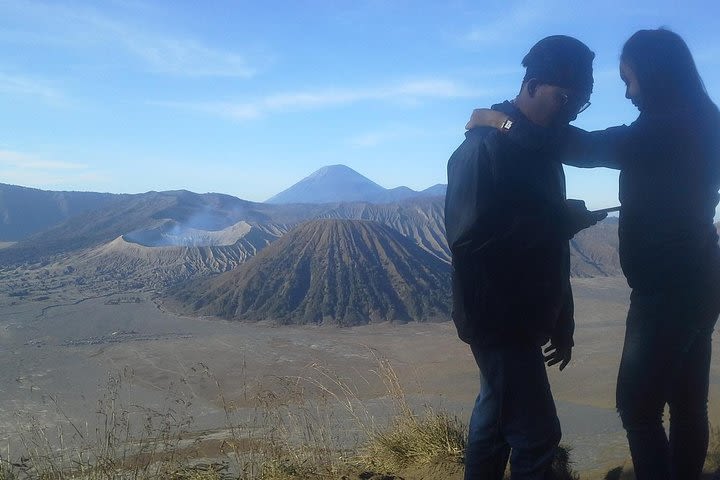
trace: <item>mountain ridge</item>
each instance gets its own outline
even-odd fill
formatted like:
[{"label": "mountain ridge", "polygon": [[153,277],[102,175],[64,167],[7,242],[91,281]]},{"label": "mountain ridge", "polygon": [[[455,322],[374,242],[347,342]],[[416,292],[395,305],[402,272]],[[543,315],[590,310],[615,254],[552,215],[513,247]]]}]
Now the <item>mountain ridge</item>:
[{"label": "mountain ridge", "polygon": [[193,282],[175,291],[174,296],[191,311],[228,319],[308,324],[332,323],[345,326],[384,321],[399,322],[449,320],[450,277],[448,264],[435,257],[392,228],[375,221],[324,219],[305,222],[287,233],[240,267],[219,276]]},{"label": "mountain ridge", "polygon": [[[428,253],[446,263],[450,263],[450,253],[445,239],[444,222],[444,200],[442,196],[422,196],[389,203],[355,202],[341,202],[322,204],[272,204],[253,202],[218,193],[199,194],[183,190],[112,196],[110,201],[93,210],[79,214],[58,225],[19,241],[0,243],[0,266],[47,263],[83,266],[83,281],[90,281],[95,270],[104,272],[111,278],[108,268],[112,266],[127,279],[136,276],[145,284],[164,287],[172,284],[173,280],[183,280],[227,271],[245,262],[300,223],[315,219],[340,219],[377,221],[392,228],[407,237]],[[618,276],[622,274],[617,253],[617,225],[609,218],[597,226],[578,234],[571,242],[571,272],[575,277]],[[99,248],[120,238],[129,243],[126,250],[113,250],[114,255],[97,254]],[[131,244],[146,246],[145,250],[129,248]],[[95,248],[95,254],[87,256],[84,251]]]},{"label": "mountain ridge", "polygon": [[389,203],[415,197],[438,195],[444,195],[443,184],[438,184],[421,191],[416,191],[404,186],[386,189],[346,165],[337,164],[322,167],[281,192],[267,199],[264,203],[278,204],[301,203],[310,203],[314,204],[363,201],[374,203]]},{"label": "mountain ridge", "polygon": [[122,196],[121,194],[69,191],[50,191],[15,185],[0,183],[0,241],[16,241],[44,230],[53,225],[59,224],[74,216],[100,207]]}]

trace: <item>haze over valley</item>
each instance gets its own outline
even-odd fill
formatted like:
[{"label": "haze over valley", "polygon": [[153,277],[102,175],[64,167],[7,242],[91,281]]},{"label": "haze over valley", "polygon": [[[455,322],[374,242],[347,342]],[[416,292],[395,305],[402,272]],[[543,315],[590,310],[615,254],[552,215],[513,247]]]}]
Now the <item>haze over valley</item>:
[{"label": "haze over valley", "polygon": [[[0,359],[5,367],[0,375],[0,439],[17,445],[18,414],[32,415],[48,426],[64,422],[66,416],[80,422],[94,422],[89,416],[111,372],[128,372],[134,402],[159,408],[167,400],[168,384],[182,385],[182,394],[191,397],[195,436],[204,442],[223,435],[224,415],[216,390],[220,385],[238,415],[252,415],[250,398],[282,385],[282,378],[312,377],[320,366],[351,382],[379,420],[388,415],[383,380],[374,375],[379,357],[392,362],[412,404],[432,402],[467,420],[477,388],[477,369],[466,345],[457,339],[450,317],[450,265],[443,223],[444,185],[422,190],[384,189],[346,166],[334,165],[319,170],[263,204],[216,193],[199,194],[183,190],[124,195],[42,191],[0,184]],[[585,478],[595,478],[627,460],[626,441],[614,408],[614,382],[623,338],[628,289],[622,277],[617,254],[617,218],[609,218],[571,240],[573,282],[577,314],[576,348],[573,361],[565,372],[550,371],[565,435],[563,441],[573,446],[573,459]],[[720,363],[714,361],[711,376],[711,419],[720,421]]]},{"label": "haze over valley", "polygon": [[[694,5],[668,0],[626,2],[420,1],[201,2],[161,0],[0,0],[0,277],[0,480],[462,480],[467,423],[479,386],[478,368],[467,344],[458,339],[451,317],[451,255],[445,238],[444,215],[448,159],[463,143],[471,111],[515,100],[527,74],[523,62],[534,43],[551,34],[574,36],[594,52],[591,102],[570,124],[590,132],[633,123],[641,115],[618,68],[624,44],[639,29],[666,27],[684,38],[709,96],[717,105],[720,80],[720,1]],[[565,448],[558,449],[555,463],[561,480],[632,480],[627,442],[615,408],[615,385],[630,294],[618,257],[619,216],[613,215],[569,240],[576,320],[574,357],[565,370],[548,369],[571,465],[564,464]],[[563,167],[568,198],[583,199],[590,211],[618,206],[620,171],[612,169]],[[709,413],[713,427],[720,426],[720,361],[715,354],[711,364]],[[720,428],[713,429],[706,479],[720,472]],[[537,270],[531,264],[513,271],[509,281]]]}]

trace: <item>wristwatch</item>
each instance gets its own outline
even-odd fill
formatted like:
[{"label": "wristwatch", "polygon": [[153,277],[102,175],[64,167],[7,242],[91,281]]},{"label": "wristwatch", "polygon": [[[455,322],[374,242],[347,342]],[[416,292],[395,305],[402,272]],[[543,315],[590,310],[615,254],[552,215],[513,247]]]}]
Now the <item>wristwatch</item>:
[{"label": "wristwatch", "polygon": [[512,119],[508,118],[502,122],[501,126],[500,124],[499,130],[504,133],[507,133],[510,129],[512,127],[513,123]]}]

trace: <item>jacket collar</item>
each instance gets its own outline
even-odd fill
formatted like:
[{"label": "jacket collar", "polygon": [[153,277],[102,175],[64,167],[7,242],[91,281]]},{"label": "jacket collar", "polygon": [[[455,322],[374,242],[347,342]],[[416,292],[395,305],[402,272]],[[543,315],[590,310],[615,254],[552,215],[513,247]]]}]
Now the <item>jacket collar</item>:
[{"label": "jacket collar", "polygon": [[511,101],[506,101],[496,104],[491,107],[494,110],[499,111],[506,114],[514,119],[519,119],[521,118],[529,122],[527,118],[517,106]]}]

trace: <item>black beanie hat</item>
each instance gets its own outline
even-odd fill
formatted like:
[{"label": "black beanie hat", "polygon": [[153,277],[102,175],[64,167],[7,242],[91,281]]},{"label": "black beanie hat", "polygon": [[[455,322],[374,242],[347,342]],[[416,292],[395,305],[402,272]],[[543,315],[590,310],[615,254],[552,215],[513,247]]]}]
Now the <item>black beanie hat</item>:
[{"label": "black beanie hat", "polygon": [[575,38],[563,35],[553,35],[545,38],[536,43],[524,58],[522,64],[526,69],[524,81],[534,78],[543,83],[576,90],[588,94],[592,93],[593,83],[593,73],[592,64],[595,54],[583,43]]}]

